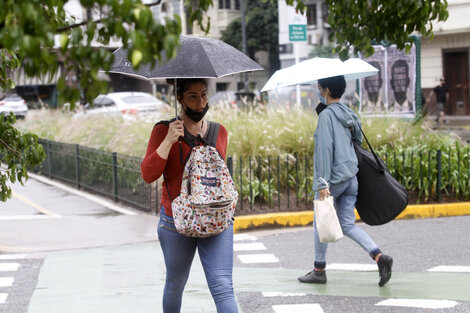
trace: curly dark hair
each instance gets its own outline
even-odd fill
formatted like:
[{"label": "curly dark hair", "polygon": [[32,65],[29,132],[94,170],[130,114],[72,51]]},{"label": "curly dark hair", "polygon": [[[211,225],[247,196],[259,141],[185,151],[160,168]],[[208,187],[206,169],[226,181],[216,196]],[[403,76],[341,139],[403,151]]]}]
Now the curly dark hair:
[{"label": "curly dark hair", "polygon": [[339,75],[341,76],[337,76],[320,79],[318,80],[318,84],[324,89],[328,88],[330,91],[330,97],[334,99],[340,99],[343,94],[346,88],[346,83],[345,79],[343,75]]}]

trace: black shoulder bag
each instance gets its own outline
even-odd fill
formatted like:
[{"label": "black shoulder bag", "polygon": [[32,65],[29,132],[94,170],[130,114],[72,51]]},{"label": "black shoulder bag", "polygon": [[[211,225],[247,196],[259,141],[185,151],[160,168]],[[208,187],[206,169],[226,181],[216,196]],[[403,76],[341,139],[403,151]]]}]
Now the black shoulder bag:
[{"label": "black shoulder bag", "polygon": [[357,174],[359,189],[356,204],[356,209],[359,215],[364,222],[369,225],[381,225],[389,222],[398,216],[406,207],[408,203],[408,195],[404,187],[392,176],[384,162],[375,153],[361,128],[361,132],[369,147],[370,151],[363,148],[357,142],[353,141],[355,151],[358,161],[359,172]]}]

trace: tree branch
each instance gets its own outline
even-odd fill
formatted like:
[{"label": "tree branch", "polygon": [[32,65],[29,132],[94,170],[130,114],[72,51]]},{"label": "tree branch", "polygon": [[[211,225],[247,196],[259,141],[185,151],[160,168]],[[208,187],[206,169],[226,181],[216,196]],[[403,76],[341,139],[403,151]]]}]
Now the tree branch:
[{"label": "tree branch", "polygon": [[21,158],[21,155],[16,151],[11,148],[4,140],[0,138],[0,142],[9,150],[13,153],[19,158]]},{"label": "tree branch", "polygon": [[[88,24],[88,21],[85,21],[80,23],[71,25],[64,27],[59,28],[57,29],[57,33],[62,33],[75,28],[83,26]],[[150,3],[148,4],[144,4],[148,7],[152,7],[160,4],[162,0],[158,0],[157,2]],[[97,24],[102,23],[103,19],[99,19],[97,20],[93,20],[92,22]]]}]

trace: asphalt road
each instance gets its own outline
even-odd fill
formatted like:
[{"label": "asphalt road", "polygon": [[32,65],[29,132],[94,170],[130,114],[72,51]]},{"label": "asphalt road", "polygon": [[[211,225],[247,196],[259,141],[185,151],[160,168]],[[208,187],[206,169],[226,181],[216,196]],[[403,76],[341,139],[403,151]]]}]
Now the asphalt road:
[{"label": "asphalt road", "polygon": [[[246,233],[255,237],[241,242],[262,243],[266,250],[259,251],[236,251],[236,268],[245,275],[238,279],[239,283],[249,275],[253,281],[259,281],[260,292],[245,292],[239,289],[238,297],[244,312],[272,312],[275,305],[284,305],[287,310],[291,307],[292,311],[283,311],[281,307],[279,312],[303,312],[302,307],[294,308],[300,304],[313,305],[304,312],[470,312],[470,245],[468,241],[470,233],[470,216],[444,218],[394,221],[384,226],[372,227],[363,224],[359,225],[368,231],[383,251],[394,258],[394,270],[391,281],[384,287],[378,287],[378,273],[373,262],[365,251],[347,237],[329,246],[327,261],[332,270],[327,270],[328,280],[327,286],[297,283],[296,278],[312,270],[314,257],[313,230],[309,227]],[[240,262],[240,254],[273,254],[278,262],[259,264],[248,264]],[[377,304],[390,299],[423,299],[424,303],[414,302],[405,307],[399,307]],[[263,292],[277,292],[272,296],[263,296]],[[347,264],[356,268],[355,270],[346,270]],[[323,310],[316,310],[313,304],[318,304]],[[429,308],[417,308],[419,304]],[[404,305],[404,301],[395,304]],[[442,309],[438,306],[449,306]]]},{"label": "asphalt road", "polygon": [[[160,248],[155,236],[156,217],[127,208],[68,189],[29,179],[25,186],[14,185],[14,198],[0,205],[0,313],[88,313],[161,312],[161,297],[164,281],[164,266]],[[328,283],[324,285],[301,284],[296,279],[312,269],[314,252],[312,227],[274,229],[245,232],[235,235],[234,287],[241,312],[308,313],[359,312],[470,312],[470,216],[455,217],[415,220],[398,220],[377,228],[361,224],[372,236],[383,251],[394,258],[394,270],[391,281],[383,288],[378,287],[378,273],[374,264],[366,252],[346,237],[330,246],[328,253]],[[183,312],[216,312],[206,284],[202,268],[196,256],[183,300]]]}]

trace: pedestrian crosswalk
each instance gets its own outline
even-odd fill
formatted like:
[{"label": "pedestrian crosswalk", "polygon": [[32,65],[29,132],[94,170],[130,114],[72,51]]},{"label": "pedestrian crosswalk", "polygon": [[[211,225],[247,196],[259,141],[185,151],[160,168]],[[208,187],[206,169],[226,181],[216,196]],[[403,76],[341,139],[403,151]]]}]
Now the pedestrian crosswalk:
[{"label": "pedestrian crosswalk", "polygon": [[[263,312],[286,313],[322,313],[335,312],[331,305],[324,306],[328,301],[314,301],[320,296],[309,293],[297,292],[290,292],[286,290],[271,291],[262,291],[260,300],[265,304],[265,308]],[[234,247],[235,257],[243,264],[254,266],[258,263],[261,268],[267,263],[280,263],[279,259],[262,241],[255,236],[246,234],[236,234],[234,238]],[[437,309],[444,310],[441,312],[453,312],[453,308],[463,305],[457,301],[446,299],[417,299],[387,298],[377,299],[372,297],[367,300],[370,311],[377,311],[380,307],[389,310],[396,307],[397,312],[407,312],[407,310],[422,309],[426,309],[430,310]],[[331,263],[327,265],[327,270],[343,272],[345,271],[354,272],[369,272],[378,271],[378,266],[372,262],[367,264],[355,263]],[[425,272],[458,273],[470,273],[470,266],[448,265],[440,265],[421,270]],[[323,297],[332,297],[326,295]]]},{"label": "pedestrian crosswalk", "polygon": [[273,305],[272,308],[273,309],[275,313],[324,313],[323,309],[322,308],[319,304],[313,303],[315,304],[304,304],[282,305]]},{"label": "pedestrian crosswalk", "polygon": [[238,252],[237,257],[242,263],[247,264],[255,264],[278,263],[279,260],[274,254],[270,253],[253,253],[247,254],[244,252],[250,252],[263,251],[268,250],[263,243],[256,241],[259,239],[255,236],[244,234],[234,234],[234,251]]},{"label": "pedestrian crosswalk", "polygon": [[470,266],[450,266],[440,265],[442,266],[437,266],[429,269],[426,271],[433,272],[445,272],[464,273],[470,273]]},{"label": "pedestrian crosswalk", "polygon": [[13,286],[15,279],[14,275],[20,268],[20,263],[12,261],[18,261],[24,259],[26,255],[20,254],[14,254],[10,255],[0,255],[0,274],[2,275],[0,278],[0,305],[3,305],[8,302],[9,292]]},{"label": "pedestrian crosswalk", "polygon": [[449,309],[454,307],[459,303],[455,301],[445,300],[419,299],[388,299],[375,304],[378,306],[385,306],[408,307],[412,308],[435,309]]}]

